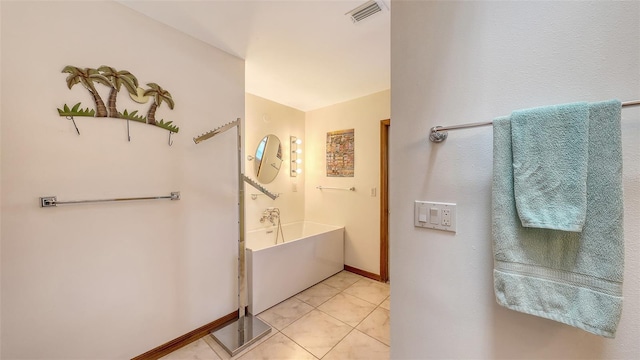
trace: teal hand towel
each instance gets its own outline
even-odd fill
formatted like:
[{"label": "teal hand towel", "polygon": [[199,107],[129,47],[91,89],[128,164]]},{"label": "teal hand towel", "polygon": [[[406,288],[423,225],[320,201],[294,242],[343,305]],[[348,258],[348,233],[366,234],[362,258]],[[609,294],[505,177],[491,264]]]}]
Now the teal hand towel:
[{"label": "teal hand towel", "polygon": [[497,301],[500,305],[513,310],[561,322],[606,337],[614,337],[622,309],[622,289],[624,252],[622,186],[622,166],[620,120],[621,102],[614,100],[589,104],[588,162],[586,192],[587,196],[586,220],[581,233],[549,229],[522,227],[515,205],[511,118],[507,117],[494,119],[494,162],[492,192],[492,226],[494,261],[494,289]]},{"label": "teal hand towel", "polygon": [[589,121],[588,102],[549,106],[515,111],[511,114],[511,128],[513,159],[514,187],[516,206],[522,225],[526,227],[555,229],[569,231],[582,231],[586,216],[586,192]]}]

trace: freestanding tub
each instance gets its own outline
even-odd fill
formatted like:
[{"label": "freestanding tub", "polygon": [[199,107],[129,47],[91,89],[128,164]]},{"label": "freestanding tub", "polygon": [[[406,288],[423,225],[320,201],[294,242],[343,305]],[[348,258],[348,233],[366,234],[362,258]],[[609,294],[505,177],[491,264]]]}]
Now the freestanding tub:
[{"label": "freestanding tub", "polygon": [[257,314],[344,269],[344,227],[335,226],[309,222],[297,222],[282,225],[285,242],[282,242],[282,235],[279,236],[277,245],[275,244],[277,227],[246,232],[246,260],[249,312],[253,314]]}]

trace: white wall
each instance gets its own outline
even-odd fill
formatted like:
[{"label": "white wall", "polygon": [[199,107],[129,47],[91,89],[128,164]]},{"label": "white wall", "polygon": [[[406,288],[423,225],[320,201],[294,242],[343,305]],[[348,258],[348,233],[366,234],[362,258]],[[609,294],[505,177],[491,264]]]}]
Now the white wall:
[{"label": "white wall", "polygon": [[[306,174],[305,199],[305,218],[310,221],[345,226],[345,264],[375,274],[380,274],[380,199],[378,195],[380,188],[380,121],[390,118],[390,91],[386,90],[356,99],[315,110],[306,113],[306,137],[304,170]],[[355,128],[355,177],[326,177],[326,132]],[[333,190],[319,190],[315,188],[320,186],[348,188],[355,185],[356,192]],[[371,188],[376,188],[376,196],[371,196]]]},{"label": "white wall", "polygon": [[[237,209],[236,139],[233,131],[195,146],[192,137],[244,115],[244,62],[112,2],[2,2],[2,106],[1,111],[2,143],[2,358],[57,359],[107,359],[130,358],[236,310]],[[87,91],[78,85],[69,91],[61,70],[66,65],[89,67],[108,65],[133,72],[143,85],[154,81],[170,91],[176,104],[172,111],[164,103],[157,111],[158,119],[173,120],[180,128],[172,147],[167,146],[168,131],[147,125],[131,122],[131,143],[126,140],[126,121],[106,118],[75,118],[81,133],[78,137],[71,122],[57,115],[56,107],[81,101],[84,106],[94,107]],[[59,201],[168,194],[172,191],[181,191],[183,200],[96,204],[39,208],[38,197],[57,194]],[[139,105],[127,100],[124,92],[117,98],[121,108],[146,110],[150,104]],[[97,85],[106,99],[108,89]]]},{"label": "white wall", "polygon": [[[631,100],[640,98],[640,2],[421,2],[399,1],[392,4],[392,62],[391,203],[391,271],[394,275],[392,283],[392,359],[435,358],[528,358],[545,359],[616,358],[623,359],[640,358],[640,244],[640,146],[640,108],[624,109],[622,122],[624,166],[626,258],[623,313],[615,340],[608,340],[562,324],[501,308],[496,303],[493,296],[490,203],[492,160],[492,129],[488,127],[454,131],[442,145],[428,142],[428,131],[432,126],[487,121],[516,109],[583,100],[594,101],[612,98]],[[453,202],[458,204],[458,233],[454,234],[413,227],[413,200]]]},{"label": "white wall", "polygon": [[[305,112],[250,94],[246,94],[246,104],[245,153],[254,155],[258,144],[263,137],[269,134],[274,134],[280,139],[283,153],[283,160],[280,171],[274,180],[268,184],[263,184],[270,192],[281,194],[278,198],[273,200],[266,196],[260,194],[254,201],[250,195],[262,193],[246,183],[245,188],[245,200],[246,230],[253,230],[272,226],[269,222],[261,223],[259,221],[263,211],[269,207],[278,207],[281,212],[281,220],[283,224],[304,220],[304,202],[305,198],[304,183],[304,174],[294,177],[290,177],[290,159],[291,149],[289,141],[290,136],[296,136],[304,141],[305,125]],[[245,156],[245,169],[247,175],[256,180],[254,170],[254,161],[248,161]]]},{"label": "white wall", "polygon": [[[2,310],[1,312],[2,304],[2,286],[0,286],[0,358],[2,353]],[[2,5],[0,2],[0,43],[1,45],[2,33]],[[0,166],[0,204],[2,204],[2,166]],[[2,148],[2,126],[0,120],[0,158],[1,160]],[[0,205],[0,239],[1,241],[2,227],[2,211]],[[2,253],[1,249],[2,247],[0,241],[0,285],[1,283],[1,275]],[[0,44],[0,77],[1,79],[2,59],[2,47]],[[2,86],[0,86],[0,109],[2,109]]]},{"label": "white wall", "polygon": [[[0,242],[0,358],[2,355],[2,314],[2,288],[1,284],[2,270],[2,250],[1,241]],[[2,39],[2,5],[0,2],[0,79],[2,75],[2,45],[1,47]],[[0,161],[0,204],[2,204],[2,167]],[[2,147],[2,125],[0,120],[0,159],[1,161]],[[1,239],[2,229],[2,211],[0,205],[0,241]],[[2,86],[0,86],[0,109],[2,109]],[[0,118],[1,121],[1,115]]]}]

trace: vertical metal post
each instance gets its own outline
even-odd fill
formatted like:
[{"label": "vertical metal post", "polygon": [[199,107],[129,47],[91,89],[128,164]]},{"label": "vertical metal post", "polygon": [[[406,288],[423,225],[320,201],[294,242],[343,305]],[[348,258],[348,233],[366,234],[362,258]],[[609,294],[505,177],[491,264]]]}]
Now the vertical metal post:
[{"label": "vertical metal post", "polygon": [[[245,240],[245,215],[244,192],[244,184],[247,179],[242,172],[242,135],[241,120],[239,117],[234,124],[237,128],[238,177],[238,207],[239,211],[238,224],[238,281],[237,295],[238,301],[238,320],[228,324],[220,329],[211,332],[211,336],[233,357],[267,334],[271,331],[271,327],[259,319],[245,313],[248,302],[247,289],[246,257],[245,254],[246,247]],[[226,125],[223,131],[231,127],[231,123]],[[215,130],[209,137],[215,136],[217,130]],[[197,143],[203,140],[197,139],[193,139]]]},{"label": "vertical metal post", "polygon": [[244,193],[244,177],[242,173],[242,149],[241,122],[238,118],[237,133],[238,181],[239,201],[238,207],[239,211],[239,229],[238,252],[238,303],[239,307],[238,311],[239,317],[238,324],[239,324],[238,328],[240,343],[244,343],[244,320],[247,303],[246,284],[246,277],[245,254],[246,250],[245,241],[245,216]]}]

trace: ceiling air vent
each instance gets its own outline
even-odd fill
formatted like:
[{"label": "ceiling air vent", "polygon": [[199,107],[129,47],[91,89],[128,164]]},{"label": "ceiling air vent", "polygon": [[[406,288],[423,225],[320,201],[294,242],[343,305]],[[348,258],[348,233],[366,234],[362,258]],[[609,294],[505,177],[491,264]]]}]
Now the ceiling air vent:
[{"label": "ceiling air vent", "polygon": [[382,0],[371,0],[344,14],[350,16],[353,23],[358,23],[386,9],[388,9]]}]

